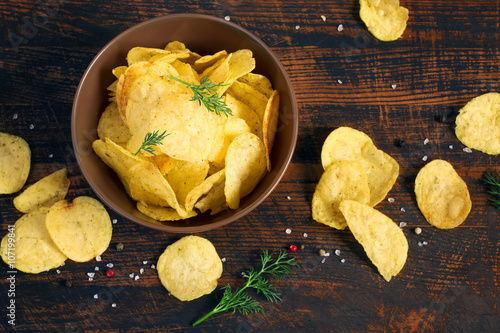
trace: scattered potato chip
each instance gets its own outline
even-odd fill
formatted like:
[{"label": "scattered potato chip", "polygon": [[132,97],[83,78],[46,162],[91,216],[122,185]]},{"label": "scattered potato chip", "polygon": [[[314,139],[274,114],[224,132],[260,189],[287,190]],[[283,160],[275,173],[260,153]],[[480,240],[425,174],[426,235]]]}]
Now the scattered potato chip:
[{"label": "scattered potato chip", "polygon": [[415,180],[415,192],[418,206],[426,219],[431,225],[441,229],[449,229],[457,227],[465,221],[471,209],[472,205],[467,185],[458,174],[450,163],[443,160],[433,160],[425,165],[419,172]]},{"label": "scattered potato chip", "polygon": [[312,201],[312,216],[314,220],[337,229],[343,229],[347,226],[347,222],[339,209],[339,205],[343,200],[350,199],[358,201],[365,204],[369,204],[370,200],[370,192],[365,171],[360,163],[355,161],[345,161],[336,161],[329,165],[321,177],[316,187]]},{"label": "scattered potato chip", "polygon": [[0,132],[0,194],[12,194],[22,189],[28,177],[31,165],[31,151],[26,141],[20,137],[5,133]]},{"label": "scattered potato chip", "polygon": [[399,174],[399,164],[390,156],[384,152],[376,148],[371,138],[364,133],[348,127],[340,127],[330,133],[323,145],[321,154],[321,158],[324,169],[334,161],[345,160],[353,160],[361,163],[366,173],[371,196],[370,205],[374,206],[383,200],[394,184]]},{"label": "scattered potato chip", "polygon": [[189,301],[210,293],[217,287],[217,282],[222,274],[223,269],[221,260],[215,248],[211,242],[206,239],[196,236],[186,236],[170,245],[169,245],[160,257],[157,264],[158,275],[162,284],[170,294],[182,301]]},{"label": "scattered potato chip", "polygon": [[23,213],[27,213],[42,206],[49,207],[56,202],[63,199],[66,195],[70,186],[70,182],[67,176],[67,169],[63,168],[41,179],[27,188],[20,194],[14,198],[13,203],[16,208]]},{"label": "scattered potato chip", "polygon": [[0,247],[0,251],[3,261],[9,265],[13,265],[18,270],[28,273],[36,274],[60,266],[67,258],[58,248],[54,243],[48,233],[45,224],[45,219],[49,208],[45,207],[40,207],[21,217],[14,225],[14,237],[9,237],[9,234],[3,237]]},{"label": "scattered potato chip", "polygon": [[255,135],[251,133],[246,133],[238,136],[232,141],[228,148],[225,161],[226,165],[225,171],[226,175],[226,180],[224,192],[227,204],[231,209],[236,209],[239,207],[240,199],[249,194],[256,186],[264,174],[267,166],[265,148],[261,140]]},{"label": "scattered potato chip", "polygon": [[360,16],[362,20],[366,25],[369,31],[378,39],[382,41],[393,41],[398,39],[403,33],[406,27],[406,23],[408,19],[409,13],[408,8],[400,7],[399,0],[360,0]]},{"label": "scattered potato chip", "polygon": [[500,93],[493,92],[484,94],[475,98],[470,101],[460,110],[456,120],[456,126],[455,131],[458,138],[463,144],[470,148],[478,150],[491,155],[496,155],[500,154]]},{"label": "scattered potato chip", "polygon": [[85,262],[91,260],[105,251],[109,245],[112,235],[112,224],[108,213],[101,203],[93,198],[82,196],[74,199],[72,203],[62,200],[57,202],[51,206],[46,215],[45,223],[49,236],[62,253],[72,260],[78,262]]},{"label": "scattered potato chip", "polygon": [[390,218],[378,211],[365,204],[351,200],[345,200],[340,203],[339,208],[346,220],[349,228],[358,242],[362,245],[368,257],[377,268],[386,281],[390,281],[392,277],[397,275],[401,270],[406,262],[408,250],[408,242],[400,227],[393,222]]}]

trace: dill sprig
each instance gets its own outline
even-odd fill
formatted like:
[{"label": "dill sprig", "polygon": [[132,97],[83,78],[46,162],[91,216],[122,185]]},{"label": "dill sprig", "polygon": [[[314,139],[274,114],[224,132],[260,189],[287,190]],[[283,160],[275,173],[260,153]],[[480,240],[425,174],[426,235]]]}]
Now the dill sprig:
[{"label": "dill sprig", "polygon": [[217,94],[217,88],[227,85],[221,83],[215,84],[208,79],[208,77],[202,77],[200,84],[197,85],[191,84],[173,76],[167,74],[167,77],[186,85],[190,87],[194,95],[190,101],[198,101],[199,105],[204,105],[209,112],[213,112],[219,116],[222,112],[227,118],[230,114],[232,117],[232,112],[230,108],[225,103],[223,98]]},{"label": "dill sprig", "polygon": [[260,302],[247,294],[244,290],[251,288],[255,289],[258,294],[260,293],[268,300],[272,302],[277,302],[281,301],[280,294],[274,286],[263,275],[267,273],[279,281],[283,276],[292,272],[292,268],[297,265],[293,258],[287,258],[287,253],[283,251],[278,252],[276,260],[273,259],[274,253],[269,253],[266,249],[260,257],[262,266],[260,270],[256,271],[253,267],[242,274],[246,281],[245,285],[241,288],[233,291],[230,285],[224,287],[224,293],[222,298],[218,305],[211,311],[194,323],[194,327],[212,315],[218,313],[232,310],[234,314],[237,311],[245,315],[253,313],[264,313],[264,309]]},{"label": "dill sprig", "polygon": [[500,172],[492,170],[487,170],[483,175],[482,179],[483,183],[487,186],[487,193],[488,193],[496,197],[497,198],[491,199],[490,197],[489,201],[496,209],[500,210]]},{"label": "dill sprig", "polygon": [[141,150],[147,151],[153,155],[155,155],[155,153],[154,146],[159,145],[163,145],[162,140],[168,135],[165,130],[163,133],[159,134],[157,130],[146,134],[142,144],[139,149],[138,149],[134,155],[134,156],[138,154]]}]

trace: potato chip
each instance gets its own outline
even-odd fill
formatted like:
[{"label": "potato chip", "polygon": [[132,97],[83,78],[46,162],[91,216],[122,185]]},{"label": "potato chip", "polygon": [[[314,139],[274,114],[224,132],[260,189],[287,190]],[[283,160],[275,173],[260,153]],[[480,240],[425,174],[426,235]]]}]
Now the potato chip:
[{"label": "potato chip", "polygon": [[261,119],[249,106],[235,98],[232,95],[229,94],[225,95],[225,104],[230,108],[234,117],[240,118],[244,120],[250,129],[252,133],[256,135],[261,139],[263,138],[263,127]]},{"label": "potato chip", "polygon": [[264,113],[263,124],[263,140],[266,150],[266,155],[267,167],[268,171],[271,171],[270,155],[274,141],[279,117],[279,95],[277,91],[273,91],[269,99]]},{"label": "potato chip", "polygon": [[131,135],[128,128],[124,123],[118,111],[117,104],[113,102],[108,105],[105,110],[102,114],[99,120],[97,128],[98,137],[101,139],[108,138],[114,142],[120,145],[125,146],[130,139]]},{"label": "potato chip", "polygon": [[207,210],[211,210],[211,215],[216,214],[228,208],[226,201],[226,198],[224,193],[225,189],[225,179],[220,182],[214,185],[214,186],[208,194],[196,203],[195,207],[202,213],[206,212]]},{"label": "potato chip", "polygon": [[246,133],[240,135],[233,140],[228,148],[225,163],[226,182],[224,191],[227,204],[231,209],[236,209],[239,207],[240,199],[249,194],[255,187],[265,173],[267,166],[265,148],[261,140],[255,135],[251,133]]},{"label": "potato chip", "polygon": [[137,208],[140,212],[149,217],[155,220],[160,221],[172,221],[184,219],[196,216],[197,213],[191,212],[186,216],[182,216],[173,208],[147,204],[143,202],[137,202]]},{"label": "potato chip", "polygon": [[249,85],[240,81],[236,81],[228,88],[227,93],[250,107],[250,108],[254,110],[261,120],[263,119],[268,101],[268,98],[263,94]]},{"label": "potato chip", "polygon": [[245,83],[263,94],[268,98],[270,98],[274,90],[273,91],[272,85],[269,79],[263,75],[254,73],[251,72],[239,78],[238,81]]},{"label": "potato chip", "polygon": [[31,151],[26,141],[20,137],[0,132],[0,194],[12,194],[22,189],[28,177],[31,165]]},{"label": "potato chip", "polygon": [[0,251],[3,261],[9,265],[13,265],[18,270],[28,273],[36,274],[54,268],[59,267],[67,258],[56,246],[48,234],[45,224],[45,219],[49,208],[45,207],[40,207],[23,216],[17,220],[14,226],[14,237],[9,237],[9,234],[3,237],[0,247]]},{"label": "potato chip", "polygon": [[370,137],[363,133],[354,129],[346,127],[340,127],[332,132],[324,142],[321,154],[321,158],[324,169],[334,161],[345,160],[353,160],[361,163],[367,175],[368,185],[370,189],[370,206],[374,206],[383,200],[394,184],[399,174],[399,164],[390,156],[384,152],[376,148]]},{"label": "potato chip", "polygon": [[152,62],[159,59],[163,59],[168,58],[171,62],[177,59],[184,59],[189,57],[189,54],[186,52],[171,52],[171,51],[154,48],[138,47],[134,47],[128,52],[127,56],[127,60],[128,66],[130,66],[136,63],[143,61],[147,61]]},{"label": "potato chip", "polygon": [[377,268],[379,272],[384,278],[388,282],[401,271],[406,261],[408,250],[408,243],[406,238],[400,227],[393,222],[390,218],[378,211],[365,204],[351,200],[345,200],[340,203],[339,208],[346,220],[349,228],[355,238],[363,247],[368,257]]},{"label": "potato chip", "polygon": [[355,200],[368,205],[370,201],[370,191],[365,171],[359,162],[342,160],[336,161],[329,165],[321,177],[316,187],[312,201],[312,217],[316,221],[337,229],[343,229],[347,226],[347,222],[339,209],[340,202],[347,199]]},{"label": "potato chip", "polygon": [[477,97],[468,102],[460,111],[456,119],[456,125],[455,132],[459,140],[468,147],[492,155],[496,155],[500,154],[500,93],[492,92]]},{"label": "potato chip", "polygon": [[48,232],[51,238],[62,253],[72,260],[78,262],[84,262],[89,261],[101,254],[108,248],[112,235],[112,225],[109,215],[106,210],[100,202],[90,197],[83,196],[75,198],[71,204],[65,200],[58,201],[50,207],[47,214],[45,224]]},{"label": "potato chip", "polygon": [[16,208],[23,213],[27,213],[42,206],[49,207],[56,202],[63,199],[66,195],[70,186],[70,182],[67,176],[67,169],[63,168],[41,179],[27,188],[20,194],[14,198],[13,203]]},{"label": "potato chip", "polygon": [[255,67],[255,60],[252,51],[246,49],[242,49],[232,53],[216,68],[214,70],[208,77],[212,83],[219,83],[224,84],[217,88],[217,95],[222,96],[227,89],[240,77],[252,71]]},{"label": "potato chip", "polygon": [[467,185],[458,174],[450,163],[443,160],[433,160],[425,165],[419,172],[415,180],[415,192],[418,206],[426,219],[431,225],[441,229],[449,229],[457,227],[465,221],[471,209],[472,205]]},{"label": "potato chip", "polygon": [[189,57],[188,58],[184,58],[183,61],[192,65],[194,64],[196,60],[200,59],[201,57],[199,54],[188,49],[185,45],[185,44],[179,41],[171,41],[173,42],[169,42],[165,47],[165,50],[173,52],[179,52],[188,53]]},{"label": "potato chip", "polygon": [[360,0],[360,17],[367,27],[370,32],[378,39],[382,41],[393,41],[398,39],[403,33],[406,27],[406,23],[408,19],[409,13],[408,8],[400,7],[399,0]]},{"label": "potato chip", "polygon": [[169,245],[160,257],[157,264],[158,275],[162,284],[170,294],[182,301],[189,301],[210,293],[217,287],[217,282],[222,274],[223,269],[221,260],[215,248],[211,242],[206,239],[196,236],[186,236],[170,245]]},{"label": "potato chip", "polygon": [[[220,142],[215,145],[213,150],[217,152],[211,154],[210,161],[214,164],[220,166],[221,170],[225,165],[225,157],[229,146],[232,141],[236,137],[241,134],[246,133],[251,133],[252,131],[247,123],[244,119],[236,117],[234,114],[247,111],[250,114],[254,112],[244,107],[238,110],[234,109],[233,113],[233,117],[228,118],[225,123],[224,126],[223,136],[220,136],[221,139]],[[258,124],[261,122],[257,119],[253,118],[253,123],[251,115],[246,115],[247,120],[251,123]],[[260,129],[254,128],[254,130],[258,133]]]},{"label": "potato chip", "polygon": [[[209,55],[203,56],[197,60],[195,62],[192,67],[198,74],[204,73],[205,70],[215,65],[215,64],[219,64],[223,62],[228,55],[226,51],[222,50],[212,55]],[[202,76],[207,76],[207,72],[206,74]],[[211,70],[213,71],[215,67]]]},{"label": "potato chip", "polygon": [[195,188],[189,192],[186,198],[186,203],[185,207],[188,212],[192,210],[195,204],[199,199],[199,198],[208,193],[216,186],[220,184],[224,184],[225,178],[225,170],[223,169],[206,178],[202,183]]}]

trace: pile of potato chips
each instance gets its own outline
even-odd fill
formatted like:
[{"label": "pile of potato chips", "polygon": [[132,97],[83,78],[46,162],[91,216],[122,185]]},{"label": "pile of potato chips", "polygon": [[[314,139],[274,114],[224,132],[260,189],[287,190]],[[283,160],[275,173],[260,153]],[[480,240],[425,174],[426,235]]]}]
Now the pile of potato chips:
[{"label": "pile of potato chips", "polygon": [[[23,272],[36,274],[60,266],[67,258],[79,262],[88,261],[103,253],[107,248],[110,242],[112,234],[112,228],[110,218],[106,210],[101,203],[90,197],[76,197],[71,204],[64,200],[70,185],[66,169],[60,169],[29,186],[13,200],[14,206],[20,211],[25,214],[16,221],[12,230],[13,235],[5,235],[0,244],[0,254],[4,262]],[[10,186],[19,190],[25,184],[24,173],[28,167],[18,168],[9,176],[18,181],[24,178],[22,185]],[[12,146],[25,140],[15,139],[11,141]],[[26,160],[26,155],[22,159],[22,166]],[[16,161],[13,165],[20,165]],[[21,147],[27,147],[22,143]]]},{"label": "pile of potato chips", "polygon": [[398,0],[360,0],[360,17],[374,37],[382,41],[393,41],[398,39],[403,33],[406,27],[406,23],[408,19],[409,13],[408,9],[401,7]]},{"label": "pile of potato chips", "polygon": [[[255,67],[255,60],[250,50],[245,49],[230,53],[223,50],[212,55],[201,56],[187,49],[182,42],[170,42],[164,49],[136,47],[130,50],[127,56],[128,65],[115,68],[113,72],[117,79],[109,88],[111,102],[101,116],[98,126],[98,139],[93,144],[94,152],[116,172],[130,197],[136,201],[138,210],[153,219],[161,221],[186,219],[209,210],[214,214],[226,209],[237,209],[241,198],[249,194],[271,167],[269,156],[274,140],[278,119],[279,95],[266,77],[252,72]],[[192,85],[199,85],[203,78],[219,85],[216,92],[230,109],[233,116],[218,115],[194,100],[192,88],[167,76],[174,77]],[[139,149],[147,134],[156,132],[169,134],[154,147],[153,154]]]},{"label": "pile of potato chips", "polygon": [[371,138],[364,133],[348,127],[341,127],[330,133],[323,145],[321,153],[321,159],[324,172],[317,185],[312,202],[312,215],[316,221],[338,229],[349,228],[358,242],[362,245],[370,259],[378,269],[382,276],[388,281],[400,271],[406,261],[408,249],[408,243],[400,228],[389,218],[372,207],[383,200],[394,184],[399,174],[399,165],[394,159],[384,152],[376,148]]},{"label": "pile of potato chips", "polygon": [[210,293],[217,287],[217,282],[223,271],[222,262],[211,242],[204,238],[190,235],[192,236],[186,236],[168,246],[160,257],[157,264],[157,269],[160,280],[169,293],[182,301],[189,301]]}]

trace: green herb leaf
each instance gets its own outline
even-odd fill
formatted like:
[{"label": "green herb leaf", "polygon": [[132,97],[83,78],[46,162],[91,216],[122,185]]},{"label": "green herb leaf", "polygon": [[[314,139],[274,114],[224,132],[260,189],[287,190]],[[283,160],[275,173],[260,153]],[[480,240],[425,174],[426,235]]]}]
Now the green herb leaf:
[{"label": "green herb leaf", "polygon": [[167,74],[167,77],[186,85],[190,87],[194,95],[191,101],[198,101],[199,105],[204,105],[209,112],[213,112],[219,116],[222,112],[227,118],[230,114],[232,117],[232,112],[230,108],[225,103],[223,98],[217,94],[217,88],[227,85],[221,83],[215,84],[209,80],[206,76],[201,79],[201,83],[197,85],[191,84],[173,76]]},{"label": "green herb leaf", "polygon": [[147,133],[142,144],[139,149],[138,149],[134,155],[134,156],[138,154],[141,150],[147,151],[153,155],[155,155],[155,153],[154,146],[159,145],[163,145],[162,140],[169,135],[165,131],[159,135],[158,130],[151,133]]},{"label": "green herb leaf", "polygon": [[483,183],[487,186],[487,193],[491,194],[492,195],[496,197],[493,199],[490,198],[489,201],[496,209],[500,210],[500,172],[492,170],[487,170],[483,175],[482,179]]},{"label": "green herb leaf", "polygon": [[291,273],[293,267],[298,265],[293,258],[287,258],[288,254],[283,251],[279,252],[276,259],[272,258],[276,255],[264,250],[261,257],[262,268],[257,272],[252,266],[247,272],[243,273],[243,277],[247,280],[244,286],[238,290],[233,291],[230,285],[224,287],[224,293],[222,298],[218,305],[211,311],[194,323],[193,326],[196,326],[209,317],[214,314],[226,311],[239,312],[245,315],[258,312],[264,314],[264,309],[259,301],[249,296],[244,290],[248,288],[254,288],[258,294],[261,293],[268,301],[275,302],[281,301],[280,294],[277,290],[263,275],[268,274],[279,280],[285,275]]}]

